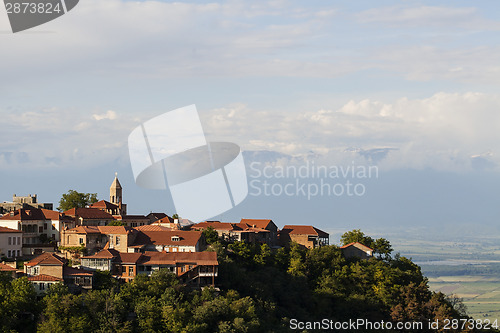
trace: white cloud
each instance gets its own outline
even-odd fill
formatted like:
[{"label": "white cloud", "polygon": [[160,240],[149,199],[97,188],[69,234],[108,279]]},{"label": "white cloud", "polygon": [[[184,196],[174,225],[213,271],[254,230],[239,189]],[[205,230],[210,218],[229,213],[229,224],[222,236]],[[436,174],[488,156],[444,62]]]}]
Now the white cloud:
[{"label": "white cloud", "polygon": [[94,120],[98,121],[106,119],[109,120],[115,120],[117,117],[117,115],[115,111],[109,110],[106,113],[102,114],[93,114],[92,117]]},{"label": "white cloud", "polygon": [[[471,156],[489,151],[488,159],[493,163],[500,163],[500,143],[499,139],[500,127],[500,96],[475,93],[438,93],[428,98],[420,99],[401,98],[390,103],[373,100],[349,101],[337,110],[306,111],[297,113],[253,110],[247,107],[227,108],[216,109],[206,115],[206,127],[210,134],[210,139],[235,141],[248,150],[274,150],[289,154],[306,154],[309,150],[323,154],[328,153],[332,159],[353,158],[346,151],[352,151],[352,146],[366,150],[376,148],[391,148],[382,164],[387,167],[421,168],[426,167],[451,170],[468,170],[471,166]],[[232,117],[225,116],[232,113]]]}]

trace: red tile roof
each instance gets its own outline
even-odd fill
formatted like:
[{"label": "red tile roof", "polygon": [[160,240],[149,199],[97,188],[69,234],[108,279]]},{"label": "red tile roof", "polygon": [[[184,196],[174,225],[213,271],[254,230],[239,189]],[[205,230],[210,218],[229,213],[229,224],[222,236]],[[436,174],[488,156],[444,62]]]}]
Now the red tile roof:
[{"label": "red tile roof", "polygon": [[215,221],[204,221],[206,222],[201,222],[190,227],[194,230],[203,229],[210,227],[214,228],[216,230],[223,230],[227,231],[234,230],[242,230],[242,229],[238,224],[234,223]]},{"label": "red tile roof", "polygon": [[159,223],[174,223],[174,219],[171,217],[167,215],[165,215],[165,216],[154,222]]},{"label": "red tile roof", "polygon": [[0,219],[5,220],[19,220],[23,221],[34,220],[58,220],[71,218],[57,211],[49,210],[41,208],[29,208],[27,209],[19,209],[11,213],[4,214]]},{"label": "red tile roof", "polygon": [[63,276],[92,276],[94,275],[93,271],[85,270],[72,267],[64,266],[63,269]]},{"label": "red tile roof", "polygon": [[89,219],[114,220],[113,216],[110,214],[106,212],[99,209],[91,208],[74,208],[64,212],[64,214],[70,216],[74,217],[76,216],[80,217],[84,219]]},{"label": "red tile roof", "polygon": [[5,227],[0,226],[0,233],[22,233],[22,231],[20,230],[13,229]]},{"label": "red tile roof", "polygon": [[118,256],[119,252],[117,250],[111,249],[104,249],[100,251],[94,254],[95,255],[81,257],[81,259],[88,259],[93,258],[98,259],[110,259]]},{"label": "red tile roof", "polygon": [[146,225],[135,227],[134,228],[135,230],[142,231],[171,231],[172,229],[168,227],[155,224],[149,224],[151,225]]},{"label": "red tile roof", "polygon": [[97,226],[98,230],[103,234],[127,234],[133,232],[133,229],[129,227],[123,226]]},{"label": "red tile roof", "polygon": [[367,251],[372,251],[374,250],[358,242],[354,242],[350,243],[339,248],[344,249],[353,246],[362,250]]},{"label": "red tile roof", "polygon": [[182,263],[201,265],[218,265],[217,256],[216,252],[164,252],[146,251],[144,254],[140,253],[125,253],[114,250],[103,250],[92,256],[81,257],[82,259],[99,258],[116,258],[115,262],[125,264],[159,265],[174,265]]},{"label": "red tile roof", "polygon": [[[172,231],[151,231],[141,230],[137,236],[135,240],[133,245],[137,246],[138,245],[148,244],[159,245],[167,245],[190,246],[195,246],[199,242],[202,235],[202,231],[182,231],[178,230]],[[174,242],[171,238],[175,236],[179,236],[180,240]]]},{"label": "red tile roof", "polygon": [[143,258],[140,263],[144,265],[171,265],[180,264],[187,263],[185,264],[206,265],[218,265],[217,256],[217,252],[160,252],[146,251]]},{"label": "red tile roof", "polygon": [[45,265],[60,265],[60,266],[64,265],[67,261],[67,260],[53,253],[47,252],[46,252],[25,263],[24,265],[28,266]]},{"label": "red tile roof", "polygon": [[76,227],[65,231],[67,232],[79,234],[100,234],[101,232],[98,228],[97,226],[78,226]]},{"label": "red tile roof", "polygon": [[148,219],[151,216],[155,218],[157,220],[162,219],[168,216],[164,213],[154,213],[152,212],[147,215]]},{"label": "red tile roof", "polygon": [[89,208],[104,209],[108,209],[112,210],[117,209],[120,207],[117,205],[112,203],[105,200],[101,200],[99,201],[94,203],[89,206]]},{"label": "red tile roof", "polygon": [[240,223],[238,224],[245,224],[249,227],[255,227],[263,229],[267,229],[270,224],[274,225],[276,227],[273,221],[269,219],[241,219]]},{"label": "red tile roof", "polygon": [[28,277],[28,281],[63,281],[63,279],[61,278],[56,277],[48,275],[42,274],[40,274],[40,275]]},{"label": "red tile roof", "polygon": [[0,271],[16,271],[17,269],[8,265],[1,263],[0,264]]},{"label": "red tile roof", "polygon": [[123,226],[78,226],[76,227],[68,230],[65,232],[69,232],[79,234],[115,234],[127,234],[133,232],[133,229],[129,227]]},{"label": "red tile roof", "polygon": [[279,232],[283,233],[301,235],[313,235],[318,236],[322,238],[328,238],[329,234],[321,230],[309,225],[285,225],[281,231]]}]

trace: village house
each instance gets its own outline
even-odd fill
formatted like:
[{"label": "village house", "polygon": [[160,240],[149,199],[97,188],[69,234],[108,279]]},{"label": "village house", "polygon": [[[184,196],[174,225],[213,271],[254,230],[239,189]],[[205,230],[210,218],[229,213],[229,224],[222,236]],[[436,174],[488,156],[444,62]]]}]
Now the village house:
[{"label": "village house", "polygon": [[91,208],[73,208],[64,212],[65,215],[74,218],[77,226],[105,226],[116,219],[110,214],[106,212],[99,209]]},{"label": "village house", "polygon": [[38,253],[42,251],[54,251],[54,244],[49,244],[50,241],[57,242],[60,238],[60,229],[74,226],[74,219],[59,212],[43,209],[34,209],[20,209],[6,214],[0,218],[0,226],[16,229],[22,231],[22,251],[23,255],[30,255]]},{"label": "village house", "polygon": [[309,225],[285,225],[279,232],[280,242],[282,246],[287,246],[291,242],[295,242],[307,248],[315,248],[327,245],[329,244],[329,234],[321,230]]},{"label": "village house", "polygon": [[44,253],[24,263],[24,271],[27,276],[28,274],[28,280],[35,284],[38,291],[41,292],[47,290],[49,285],[52,283],[62,282],[68,286],[69,290],[73,292],[85,289],[92,289],[94,272],[67,266],[67,260],[54,253]]},{"label": "village house", "polygon": [[207,221],[201,222],[196,224],[191,227],[191,230],[202,230],[206,229],[210,227],[214,229],[218,233],[218,237],[223,240],[231,242],[238,241],[242,241],[242,235],[243,229],[235,223],[222,222],[218,221]]},{"label": "village house", "polygon": [[127,252],[128,246],[132,245],[138,232],[133,228],[121,226],[79,226],[72,229],[64,230],[61,235],[61,250],[68,257],[70,253],[68,248],[81,247],[85,247],[88,253],[92,254],[102,249],[107,245],[110,249],[116,249],[119,251]]},{"label": "village house", "polygon": [[176,230],[150,231],[142,229],[138,233],[133,242],[132,245],[128,246],[128,252],[139,252],[152,251],[163,252],[161,251],[170,252],[200,252],[205,249],[206,245],[202,232],[198,231],[188,231]]},{"label": "village house", "polygon": [[30,276],[27,278],[29,282],[31,282],[33,285],[37,294],[37,295],[41,295],[45,294],[50,287],[52,285],[58,283],[63,283],[64,281],[63,279],[58,277],[42,274],[34,276]]},{"label": "village house", "polygon": [[266,243],[269,245],[275,245],[277,242],[277,237],[278,229],[272,220],[248,219],[243,219],[238,223],[232,223],[216,221],[209,221],[201,222],[192,226],[191,225],[191,230],[203,230],[210,227],[217,231],[219,238],[223,239],[230,242],[239,241],[244,241],[250,243],[257,243],[261,244]]},{"label": "village house", "polygon": [[105,249],[92,256],[81,257],[81,265],[87,269],[102,270],[109,270],[113,276],[125,280],[127,283],[140,274],[150,275],[155,271],[162,269],[166,269],[175,274],[180,279],[182,283],[197,285],[197,286],[214,285],[218,272],[218,267],[217,256],[215,252],[161,252],[147,251],[143,253],[124,253],[111,249]]},{"label": "village house", "polygon": [[0,257],[5,257],[11,259],[17,258],[22,256],[22,242],[23,232],[19,230],[0,226]]},{"label": "village house", "polygon": [[3,262],[1,263],[0,264],[0,272],[2,272],[10,274],[13,277],[11,278],[16,278],[20,276],[21,273],[22,275],[22,271],[18,271],[16,268],[16,262]]},{"label": "village house", "polygon": [[362,259],[368,259],[373,256],[373,249],[362,244],[358,242],[355,242],[345,245],[340,248],[345,258],[354,258],[356,257]]},{"label": "village house", "polygon": [[238,226],[243,229],[246,234],[247,241],[254,243],[266,243],[269,245],[276,245],[278,238],[278,228],[272,220],[268,219],[241,219]]}]

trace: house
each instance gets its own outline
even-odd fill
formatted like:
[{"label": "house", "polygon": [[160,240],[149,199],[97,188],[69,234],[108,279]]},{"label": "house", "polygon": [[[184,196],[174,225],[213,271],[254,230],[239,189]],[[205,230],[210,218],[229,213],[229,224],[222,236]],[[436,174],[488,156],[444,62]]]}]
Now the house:
[{"label": "house", "polygon": [[201,222],[196,224],[191,227],[191,230],[203,230],[210,227],[217,231],[219,238],[230,242],[237,241],[242,241],[242,233],[244,229],[235,223],[222,222],[218,221],[207,221]]},{"label": "house", "polygon": [[63,278],[42,274],[34,276],[30,276],[28,277],[28,281],[32,283],[34,286],[37,295],[41,295],[45,294],[50,287],[52,285],[58,283],[63,283]]},{"label": "house", "polygon": [[132,244],[128,248],[128,252],[162,251],[169,252],[199,252],[204,250],[206,246],[205,240],[201,231],[184,231],[180,230],[166,231],[156,231],[140,230]]},{"label": "house", "polygon": [[373,249],[362,244],[358,242],[355,242],[345,245],[340,248],[345,258],[352,258],[356,257],[362,259],[368,259],[373,256]]},{"label": "house", "polygon": [[270,245],[274,245],[277,244],[278,236],[278,229],[276,225],[272,220],[268,219],[241,219],[238,226],[244,230],[248,235],[246,236],[250,242],[266,243]]},{"label": "house", "polygon": [[62,228],[74,225],[74,219],[58,212],[44,209],[32,208],[34,209],[21,209],[7,213],[0,218],[0,226],[6,227],[19,230],[23,232],[22,237],[23,250],[22,251],[24,255],[29,255],[44,251],[54,251],[55,244],[50,244],[50,241],[55,242],[59,240],[59,232]]},{"label": "house", "polygon": [[24,272],[28,275],[28,279],[33,283],[39,292],[43,292],[47,289],[45,284],[61,282],[68,286],[69,290],[73,292],[80,291],[83,289],[92,289],[94,272],[67,266],[67,260],[53,253],[44,253],[24,264]]},{"label": "house", "polygon": [[1,262],[3,263],[0,263],[0,272],[8,273],[9,274],[14,278],[18,277],[18,272],[15,266],[17,262],[13,262],[13,265],[9,264],[4,263],[6,262]]},{"label": "house", "polygon": [[[72,247],[85,247],[90,254],[92,254],[102,249],[107,245],[110,249],[116,249],[119,251],[127,252],[128,246],[132,245],[137,233],[135,229],[129,227],[119,226],[79,226],[72,229],[64,230],[61,235],[61,246],[65,248]],[[68,256],[68,250],[63,248],[62,252]]]},{"label": "house", "polygon": [[29,276],[46,275],[53,276],[61,278],[63,277],[63,266],[67,263],[66,259],[59,256],[57,254],[46,252],[36,257],[29,261],[24,263],[24,272]]},{"label": "house", "polygon": [[0,203],[0,215],[4,214],[21,209],[37,209],[41,208],[49,210],[53,210],[53,203],[37,203],[37,194],[33,195],[29,194],[29,196],[17,196],[14,193],[13,197],[12,202],[6,202]]},{"label": "house", "polygon": [[13,258],[17,258],[22,256],[22,242],[23,232],[19,230],[0,226],[0,257],[5,257],[9,259]]},{"label": "house", "polygon": [[150,224],[150,220],[145,216],[143,215],[125,215],[123,216],[114,216],[117,220],[122,222],[124,226],[131,227],[131,228]]},{"label": "house", "polygon": [[155,271],[162,269],[166,269],[175,274],[180,279],[182,283],[198,285],[215,285],[215,278],[218,274],[217,252],[163,252],[147,251],[143,253],[124,253],[114,250],[105,249],[92,256],[81,257],[81,265],[87,269],[100,270],[109,270],[115,276],[126,281],[130,281],[140,274],[150,275]]},{"label": "house", "polygon": [[91,208],[73,208],[64,212],[65,215],[74,218],[77,226],[105,226],[116,219],[110,214],[106,212],[99,209]]},{"label": "house", "polygon": [[282,230],[279,231],[279,235],[280,243],[284,246],[288,245],[291,242],[295,242],[307,248],[315,248],[330,244],[329,243],[329,234],[321,230],[309,225],[285,225]]}]

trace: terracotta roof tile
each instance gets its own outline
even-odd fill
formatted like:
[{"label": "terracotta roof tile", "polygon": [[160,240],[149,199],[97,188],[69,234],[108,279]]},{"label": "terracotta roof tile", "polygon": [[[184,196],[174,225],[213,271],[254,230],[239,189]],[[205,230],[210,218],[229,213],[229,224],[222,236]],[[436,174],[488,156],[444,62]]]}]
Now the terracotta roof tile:
[{"label": "terracotta roof tile", "polygon": [[110,214],[106,212],[99,209],[91,208],[74,208],[64,212],[64,214],[70,216],[74,217],[77,216],[86,219],[97,219],[106,220],[104,219],[114,220],[113,216]]},{"label": "terracotta roof tile", "polygon": [[226,231],[234,230],[242,230],[242,228],[235,223],[226,222],[214,221],[204,221],[206,222],[201,222],[191,226],[191,229],[196,230],[200,229],[204,229],[210,227],[214,228],[216,230],[228,230]]},{"label": "terracotta roof tile", "polygon": [[251,227],[256,226],[254,227],[265,229],[271,224],[275,225],[274,224],[274,222],[272,220],[268,219],[241,219],[240,223],[238,224],[245,224]]},{"label": "terracotta roof tile", "polygon": [[72,267],[64,266],[63,269],[63,276],[92,276],[94,275],[93,271],[86,270],[84,269],[80,269]]},{"label": "terracotta roof tile", "polygon": [[329,234],[321,230],[309,225],[285,225],[281,231],[279,232],[284,233],[302,235],[315,235],[324,238],[328,238]]},{"label": "terracotta roof tile", "polygon": [[105,200],[101,200],[99,201],[94,203],[90,205],[89,204],[89,208],[98,209],[117,209],[120,207],[117,205],[112,203]]},{"label": "terracotta roof tile", "polygon": [[1,263],[0,264],[0,271],[16,271],[17,269],[8,265]]},{"label": "terracotta roof tile", "polygon": [[132,232],[133,229],[129,227],[123,226],[97,226],[98,230],[103,234],[127,234],[131,232]]},{"label": "terracotta roof tile", "polygon": [[67,261],[67,260],[53,253],[47,252],[46,252],[25,263],[26,266],[45,265],[60,265],[60,266],[64,265]]},{"label": "terracotta roof tile", "polygon": [[371,248],[366,246],[361,243],[357,242],[354,242],[350,243],[339,248],[344,249],[353,246],[362,250],[367,251],[374,251]]},{"label": "terracotta roof tile", "polygon": [[28,277],[28,281],[54,281],[58,282],[59,281],[63,281],[63,279],[61,278],[56,277],[48,275],[42,274],[40,274],[40,275]]},{"label": "terracotta roof tile", "polygon": [[13,229],[5,227],[0,226],[0,233],[22,233],[22,231],[20,230]]},{"label": "terracotta roof tile", "polygon": [[171,231],[172,229],[168,227],[155,224],[149,224],[151,225],[146,225],[135,227],[134,228],[135,230],[142,231]]},{"label": "terracotta roof tile", "polygon": [[217,252],[160,252],[146,251],[143,258],[140,263],[144,265],[169,265],[167,264],[174,265],[180,263],[190,263],[198,265],[218,265],[217,256]]},{"label": "terracotta roof tile", "polygon": [[[202,235],[202,231],[182,231],[178,230],[172,231],[151,231],[141,230],[138,234],[135,240],[133,245],[151,244],[156,245],[168,245],[191,246],[195,246],[199,242]],[[172,240],[173,236],[177,236],[181,239],[177,241]]]}]

